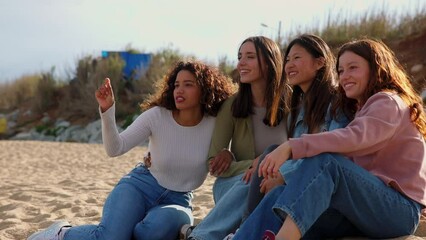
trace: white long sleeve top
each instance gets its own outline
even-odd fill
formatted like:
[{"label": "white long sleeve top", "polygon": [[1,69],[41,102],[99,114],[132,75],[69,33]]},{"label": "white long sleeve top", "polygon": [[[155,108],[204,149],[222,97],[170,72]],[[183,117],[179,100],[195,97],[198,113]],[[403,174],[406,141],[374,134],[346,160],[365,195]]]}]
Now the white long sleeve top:
[{"label": "white long sleeve top", "polygon": [[187,127],[179,125],[174,119],[171,111],[161,107],[154,107],[145,111],[129,126],[123,131],[119,133],[116,126],[115,113],[115,104],[104,113],[100,113],[102,121],[102,137],[105,149],[108,155],[112,157],[122,155],[134,147],[149,139],[149,144],[148,148],[151,154],[151,164],[150,171],[157,180],[159,184],[165,188],[175,191],[182,192],[192,191],[202,185],[208,173],[207,158],[210,142],[214,127],[215,118],[211,116],[204,116],[201,122],[195,126]]}]

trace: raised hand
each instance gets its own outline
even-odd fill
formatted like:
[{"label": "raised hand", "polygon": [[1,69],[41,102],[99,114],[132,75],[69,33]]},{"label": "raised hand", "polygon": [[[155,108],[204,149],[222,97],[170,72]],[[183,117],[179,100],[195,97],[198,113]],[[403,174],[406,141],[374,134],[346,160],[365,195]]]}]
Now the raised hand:
[{"label": "raised hand", "polygon": [[281,165],[286,161],[291,158],[292,154],[291,147],[288,141],[282,144],[273,151],[265,156],[264,160],[261,163],[259,168],[258,175],[266,178],[271,177],[276,177],[276,176],[281,173],[278,172]]},{"label": "raised hand", "polygon": [[98,103],[102,112],[104,112],[110,108],[114,103],[114,96],[113,91],[110,80],[109,78],[105,78],[104,82],[95,92],[95,96]]}]

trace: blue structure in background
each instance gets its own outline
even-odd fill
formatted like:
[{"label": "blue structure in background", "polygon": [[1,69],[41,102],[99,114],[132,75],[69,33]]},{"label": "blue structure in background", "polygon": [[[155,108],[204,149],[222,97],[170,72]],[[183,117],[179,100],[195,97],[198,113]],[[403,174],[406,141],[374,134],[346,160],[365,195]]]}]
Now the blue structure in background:
[{"label": "blue structure in background", "polygon": [[146,54],[132,53],[120,51],[102,51],[102,58],[106,58],[114,54],[118,54],[123,60],[125,63],[125,65],[123,69],[123,74],[126,79],[131,79],[129,78],[137,79],[143,75],[147,70],[151,62],[152,57],[151,54]]}]

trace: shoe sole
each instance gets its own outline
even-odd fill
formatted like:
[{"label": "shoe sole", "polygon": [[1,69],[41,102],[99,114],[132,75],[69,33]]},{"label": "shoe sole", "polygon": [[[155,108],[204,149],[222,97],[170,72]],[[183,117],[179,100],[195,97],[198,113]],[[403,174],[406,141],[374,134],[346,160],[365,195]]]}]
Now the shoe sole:
[{"label": "shoe sole", "polygon": [[47,239],[45,234],[49,234],[55,232],[58,234],[61,228],[67,226],[71,226],[68,222],[64,221],[58,221],[56,222],[44,230],[34,233],[26,239],[29,240],[37,240],[37,237],[44,237],[40,239]]}]

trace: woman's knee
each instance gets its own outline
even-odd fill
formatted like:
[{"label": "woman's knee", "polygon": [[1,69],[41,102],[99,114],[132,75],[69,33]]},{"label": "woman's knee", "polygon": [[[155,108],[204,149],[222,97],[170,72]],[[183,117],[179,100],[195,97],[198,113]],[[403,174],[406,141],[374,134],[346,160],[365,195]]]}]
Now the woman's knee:
[{"label": "woman's knee", "polygon": [[338,154],[327,153],[323,153],[318,155],[303,159],[302,158],[304,166],[305,165],[311,165],[316,166],[320,168],[335,167],[333,166],[339,165],[340,158],[346,158]]},{"label": "woman's knee", "polygon": [[166,221],[160,225],[155,226],[151,224],[147,224],[143,222],[138,223],[135,227],[133,233],[133,238],[136,240],[156,240],[173,239],[177,239],[181,225],[179,227]]},{"label": "woman's knee", "polygon": [[244,174],[245,173],[241,173],[241,174],[231,177],[218,177],[215,181],[213,185],[213,198],[216,203],[221,200],[223,196],[228,193],[228,192],[237,182],[241,181],[241,179]]},{"label": "woman's knee", "polygon": [[[160,228],[161,227],[154,228],[143,222],[139,222],[135,227],[133,233],[133,238],[136,240],[156,240],[167,239],[167,235],[169,234],[169,230]],[[178,233],[179,232],[176,232],[176,237]]]},{"label": "woman's knee", "polygon": [[193,218],[192,214],[191,209],[187,208],[177,205],[166,205],[162,206],[159,206],[150,210],[144,220],[138,223],[135,227],[133,233],[135,239],[140,240],[147,239],[151,240],[162,239],[176,239],[178,235],[181,226],[185,224],[193,224]]}]

